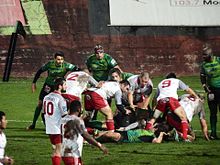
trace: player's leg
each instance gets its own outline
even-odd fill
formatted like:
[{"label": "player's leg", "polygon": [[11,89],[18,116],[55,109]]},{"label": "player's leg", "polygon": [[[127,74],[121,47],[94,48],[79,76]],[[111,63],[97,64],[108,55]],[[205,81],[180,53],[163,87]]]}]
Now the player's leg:
[{"label": "player's leg", "polygon": [[186,114],[182,106],[179,106],[178,108],[174,110],[174,112],[181,120],[181,125],[183,136],[184,141],[187,137],[188,130],[189,126],[187,119]]},{"label": "player's leg", "polygon": [[217,120],[217,104],[214,100],[212,101],[208,101],[208,105],[210,110],[210,122],[211,130],[210,139],[216,139],[217,137],[216,131],[217,129],[216,130]]},{"label": "player's leg", "polygon": [[114,125],[113,114],[111,108],[110,109],[109,105],[106,106],[100,109],[100,112],[105,115],[106,121],[107,130],[112,131],[116,130],[115,129]]},{"label": "player's leg", "polygon": [[163,98],[163,99],[158,100],[153,116],[151,118],[147,123],[145,129],[148,130],[153,129],[153,125],[155,122],[158,117],[159,119],[159,116],[166,111],[167,101],[168,99],[167,98]]},{"label": "player's leg", "polygon": [[51,144],[54,146],[52,154],[52,159],[51,157],[52,161],[52,165],[60,165],[61,163],[61,149],[62,145],[61,140],[62,139],[60,134],[50,134],[49,136]]},{"label": "player's leg", "polygon": [[40,100],[39,99],[37,107],[35,109],[33,120],[31,125],[28,127],[26,128],[29,130],[35,129],[36,123],[40,114],[41,114],[42,106],[42,101]]},{"label": "player's leg", "polygon": [[149,130],[153,129],[153,125],[155,122],[158,117],[159,119],[159,117],[162,113],[160,110],[156,109],[155,110],[153,116],[146,124],[146,125],[145,129],[148,130]]}]

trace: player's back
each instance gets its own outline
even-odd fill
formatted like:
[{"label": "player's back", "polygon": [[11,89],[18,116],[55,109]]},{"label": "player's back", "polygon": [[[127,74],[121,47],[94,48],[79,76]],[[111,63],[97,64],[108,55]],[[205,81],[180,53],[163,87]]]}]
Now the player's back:
[{"label": "player's back", "polygon": [[178,99],[178,96],[177,91],[179,88],[179,84],[180,80],[173,78],[168,78],[170,79],[165,79],[160,82],[158,86],[159,94],[158,98],[157,99],[157,100],[168,97],[172,97]]},{"label": "player's back", "polygon": [[[74,115],[66,115],[66,116],[62,118],[61,122],[62,136],[63,141],[62,146],[61,152],[62,156],[76,157],[77,158],[82,156],[83,142],[83,138],[80,133],[79,135],[73,138],[75,139],[69,139],[64,137],[64,128],[66,123],[71,120],[78,120],[80,124],[80,128],[82,128],[85,132],[86,130],[85,125],[82,119]],[[66,149],[69,149],[67,148],[71,148],[71,152],[67,153],[69,154],[64,154]]]},{"label": "player's back", "polygon": [[58,93],[54,92],[53,92],[44,97],[43,104],[43,105],[45,117],[46,129],[46,134],[60,134],[60,124],[62,116],[66,114],[67,112],[66,102],[64,98]]},{"label": "player's back", "polygon": [[94,91],[100,95],[104,98],[106,99],[109,98],[113,97],[115,94],[117,92],[121,90],[120,87],[119,83],[117,82],[109,81],[105,81],[107,82],[104,82],[101,88],[91,88],[88,90]]},{"label": "player's back", "polygon": [[203,114],[204,112],[204,104],[198,99],[196,99],[188,94],[187,94],[180,96],[180,103],[182,107],[183,107],[185,112],[186,112],[187,118],[189,121],[190,122],[192,121],[193,117],[194,116],[200,113],[202,113],[199,115],[205,115]]},{"label": "player's back", "polygon": [[66,80],[67,87],[66,92],[68,94],[70,94],[78,97],[81,98],[81,95],[82,93],[87,87],[89,79],[89,75],[85,72],[81,71],[76,71],[78,72],[71,72],[71,73],[67,75]]}]

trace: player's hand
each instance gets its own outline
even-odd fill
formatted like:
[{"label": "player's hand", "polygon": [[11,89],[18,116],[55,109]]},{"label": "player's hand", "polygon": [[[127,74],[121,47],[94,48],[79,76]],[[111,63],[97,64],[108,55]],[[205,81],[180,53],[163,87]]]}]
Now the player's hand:
[{"label": "player's hand", "polygon": [[99,81],[99,82],[96,87],[99,88],[101,88],[105,82],[103,81]]},{"label": "player's hand", "polygon": [[36,90],[36,84],[34,83],[32,83],[32,92],[33,94]]},{"label": "player's hand", "polygon": [[102,150],[104,154],[108,154],[108,149],[102,144],[101,143],[100,150]]},{"label": "player's hand", "polygon": [[206,93],[210,93],[211,92],[209,88],[206,84],[203,84],[203,87]]},{"label": "player's hand", "polygon": [[131,110],[127,109],[124,110],[126,111],[125,114],[128,115],[131,113]]},{"label": "player's hand", "polygon": [[14,161],[11,157],[5,156],[3,160],[3,163],[6,165],[13,165],[14,163]]}]

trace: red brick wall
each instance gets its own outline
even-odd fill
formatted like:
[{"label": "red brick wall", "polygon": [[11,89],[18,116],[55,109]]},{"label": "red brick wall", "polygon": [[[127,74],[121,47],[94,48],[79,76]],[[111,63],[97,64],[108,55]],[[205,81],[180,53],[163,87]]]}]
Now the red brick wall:
[{"label": "red brick wall", "polygon": [[[182,75],[198,75],[199,71],[199,64],[201,61],[200,51],[205,41],[211,43],[216,51],[220,53],[220,36],[216,35],[208,36],[202,40],[199,38],[192,35],[158,35],[154,36],[140,35],[133,35],[109,34],[103,35],[90,33],[89,28],[88,4],[87,0],[62,0],[44,0],[44,5],[49,21],[50,26],[52,31],[52,35],[28,35],[24,41],[20,36],[18,39],[14,62],[12,68],[11,76],[16,77],[33,77],[37,69],[43,64],[53,57],[53,53],[57,50],[62,50],[66,56],[66,60],[82,67],[84,67],[84,62],[87,56],[93,52],[93,48],[96,43],[101,43],[104,47],[105,51],[113,56],[118,62],[123,70],[130,72],[137,73],[144,70],[149,72],[153,75],[162,75],[170,71],[174,71]],[[0,36],[0,75],[2,76],[4,71],[5,59],[7,55],[8,46],[10,41],[10,36]]]}]

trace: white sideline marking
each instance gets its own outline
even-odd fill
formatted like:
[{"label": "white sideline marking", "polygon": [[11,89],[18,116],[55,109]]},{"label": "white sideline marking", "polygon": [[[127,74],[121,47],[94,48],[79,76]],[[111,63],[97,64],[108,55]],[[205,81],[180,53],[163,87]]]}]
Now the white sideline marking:
[{"label": "white sideline marking", "polygon": [[[11,122],[24,123],[32,123],[32,121],[24,120],[8,120],[6,121]],[[39,122],[44,123],[42,121]],[[38,120],[37,123],[39,123]]]}]

